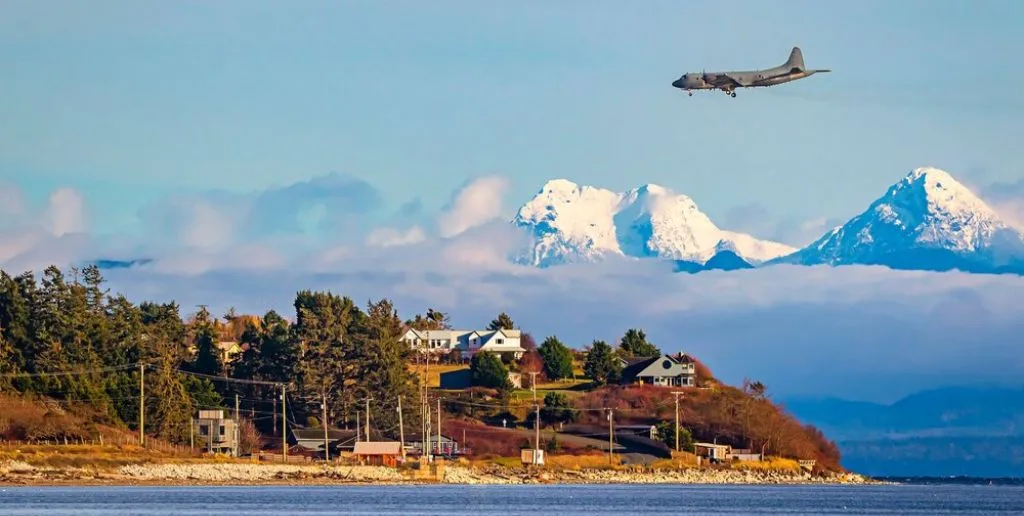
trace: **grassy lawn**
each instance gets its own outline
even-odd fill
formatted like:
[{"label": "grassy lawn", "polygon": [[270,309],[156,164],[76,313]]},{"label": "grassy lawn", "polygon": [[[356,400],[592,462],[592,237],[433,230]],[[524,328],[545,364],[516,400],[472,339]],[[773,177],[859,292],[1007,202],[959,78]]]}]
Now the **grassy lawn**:
[{"label": "grassy lawn", "polygon": [[[444,373],[470,368],[466,365],[457,364],[451,365],[445,365],[431,364],[428,370],[427,383],[430,388],[437,388],[440,384],[440,375]],[[423,366],[421,365],[410,364],[409,369],[418,375],[422,375]]]}]

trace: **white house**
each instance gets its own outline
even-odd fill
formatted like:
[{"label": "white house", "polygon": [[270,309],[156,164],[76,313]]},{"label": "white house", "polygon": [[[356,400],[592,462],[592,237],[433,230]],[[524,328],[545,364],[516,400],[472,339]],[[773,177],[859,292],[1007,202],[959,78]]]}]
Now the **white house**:
[{"label": "white house", "polygon": [[470,358],[478,352],[483,351],[498,353],[512,353],[516,359],[520,359],[525,352],[520,343],[521,335],[521,330],[420,330],[410,329],[403,335],[402,340],[408,343],[412,349],[430,353],[448,353],[454,350],[460,351],[463,358]]}]

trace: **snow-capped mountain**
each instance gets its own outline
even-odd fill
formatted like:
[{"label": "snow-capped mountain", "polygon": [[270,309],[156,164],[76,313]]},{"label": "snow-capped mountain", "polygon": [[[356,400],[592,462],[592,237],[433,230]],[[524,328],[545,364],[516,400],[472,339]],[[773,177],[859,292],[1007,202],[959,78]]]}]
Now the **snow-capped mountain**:
[{"label": "snow-capped mountain", "polygon": [[996,272],[1018,270],[1024,263],[1024,234],[1001,219],[999,215],[981,199],[943,170],[929,167],[915,169],[891,187],[864,212],[828,232],[811,244],[793,254],[775,259],[769,263],[824,264],[836,265],[851,264],[883,265],[900,269],[939,270],[959,269],[974,272]]},{"label": "snow-capped mountain", "polygon": [[515,225],[531,232],[535,244],[518,261],[542,267],[581,261],[598,261],[610,256],[622,256],[640,258],[660,258],[704,263],[719,251],[726,248],[752,263],[759,263],[795,252],[795,248],[780,243],[757,239],[749,235],[720,229],[700,210],[692,199],[662,186],[648,184],[620,193],[604,189],[580,185],[565,179],[555,179],[547,182],[531,200],[521,207],[513,221]]}]

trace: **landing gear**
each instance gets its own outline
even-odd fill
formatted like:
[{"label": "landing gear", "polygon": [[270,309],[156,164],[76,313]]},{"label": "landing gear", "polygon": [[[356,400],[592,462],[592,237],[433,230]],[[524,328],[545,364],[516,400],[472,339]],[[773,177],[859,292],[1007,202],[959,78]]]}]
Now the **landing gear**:
[{"label": "landing gear", "polygon": [[737,92],[733,91],[729,93],[731,97],[735,98],[737,94],[735,93]]},{"label": "landing gear", "polygon": [[687,90],[687,92],[688,96],[692,96],[693,94],[694,93],[690,90]]}]

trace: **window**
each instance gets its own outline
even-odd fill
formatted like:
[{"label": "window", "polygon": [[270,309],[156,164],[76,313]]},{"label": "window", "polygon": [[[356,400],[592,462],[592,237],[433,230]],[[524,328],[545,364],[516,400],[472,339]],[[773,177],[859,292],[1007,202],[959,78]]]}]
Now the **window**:
[{"label": "window", "polygon": [[225,425],[221,424],[219,427],[219,434],[222,436],[224,436],[226,432],[226,430]]},{"label": "window", "polygon": [[669,369],[672,367],[672,363],[671,361],[666,359],[667,360],[663,360],[662,365],[665,370]]},{"label": "window", "polygon": [[502,344],[504,343],[504,339],[500,338],[497,338],[496,341],[497,344]]},{"label": "window", "polygon": [[209,434],[209,428],[206,424],[201,424],[199,427],[199,431],[200,435],[204,436]]}]

